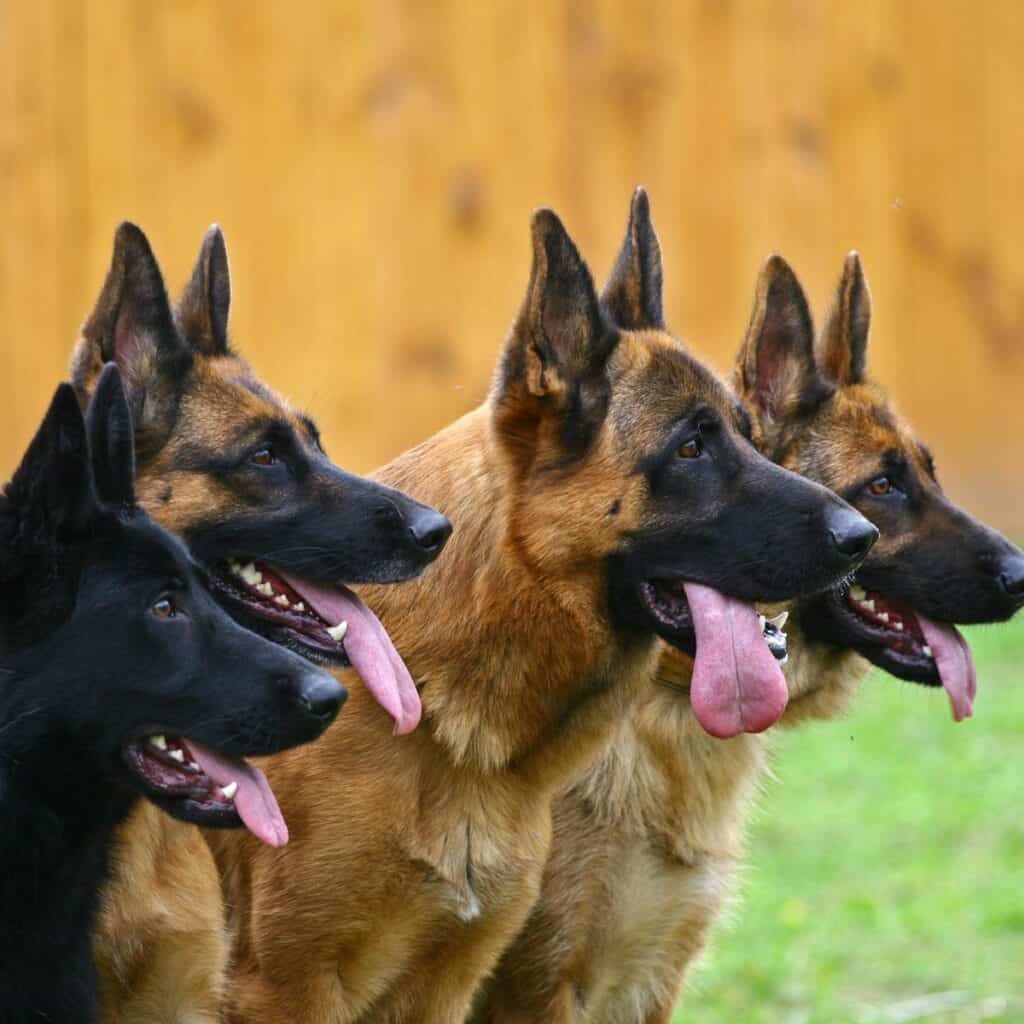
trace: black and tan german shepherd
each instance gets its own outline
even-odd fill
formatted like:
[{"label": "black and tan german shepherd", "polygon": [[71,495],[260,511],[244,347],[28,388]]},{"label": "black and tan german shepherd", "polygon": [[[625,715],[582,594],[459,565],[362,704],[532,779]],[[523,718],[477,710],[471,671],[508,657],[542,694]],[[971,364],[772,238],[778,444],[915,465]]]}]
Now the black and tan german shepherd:
[{"label": "black and tan german shepherd", "polygon": [[871,310],[869,290],[856,252],[846,261],[833,312],[816,344],[802,291],[791,271],[780,269],[777,285],[797,318],[792,331],[775,339],[775,347],[746,353],[740,374],[765,426],[769,455],[777,462],[830,486],[879,526],[880,541],[847,585],[798,604],[797,615],[806,647],[856,652],[896,678],[946,689],[956,721],[971,716],[977,683],[969,646],[953,624],[994,623],[1009,619],[1024,603],[1024,553],[1005,538],[955,505],[941,490],[931,452],[893,408],[884,391],[869,379],[866,369]]},{"label": "black and tan german shepherd", "polygon": [[[400,745],[389,743],[378,712],[354,689],[346,712],[310,758],[277,757],[267,771],[295,811],[301,841],[274,859],[224,833],[213,836],[238,937],[229,1018],[250,1023],[283,1020],[445,1024],[464,1019],[475,988],[523,922],[537,890],[550,839],[552,798],[603,746],[652,672],[659,637],[695,653],[715,715],[777,716],[782,676],[764,644],[750,600],[821,589],[859,564],[875,538],[876,529],[833,494],[769,463],[750,444],[750,419],[719,381],[662,328],[659,269],[645,259],[651,230],[646,194],[637,192],[613,287],[619,302],[651,310],[653,327],[621,330],[606,317],[586,265],[556,214],[544,209],[532,218],[533,266],[522,308],[505,345],[490,396],[482,406],[389,465],[378,476],[436,502],[456,524],[454,539],[429,581],[367,591],[422,686],[426,725]],[[749,684],[749,702],[735,697]]]},{"label": "black and tan german shepherd", "polygon": [[[751,412],[759,441],[778,462],[834,489],[876,524],[882,534],[851,581],[791,606],[789,617],[788,705],[782,724],[834,717],[845,707],[868,673],[867,657],[899,678],[946,687],[956,720],[970,714],[975,676],[968,649],[952,622],[999,622],[1024,605],[1024,555],[1011,543],[951,503],[938,484],[930,453],[866,369],[871,305],[859,258],[852,253],[846,263],[832,312],[816,340],[804,291],[781,256],[770,257],[759,277],[750,325],[735,367],[735,386]],[[473,1021],[484,1024],[671,1024],[686,972],[707,942],[709,931],[732,890],[751,799],[768,771],[765,738],[736,732],[727,742],[709,737],[693,690],[694,662],[674,648],[663,649],[654,685],[640,696],[610,750],[556,803],[554,846],[530,922],[504,956]]]},{"label": "black and tan german shepherd", "polygon": [[142,797],[182,820],[223,827],[245,825],[265,841],[278,845],[288,840],[285,822],[264,776],[243,757],[272,754],[320,736],[344,702],[345,690],[333,677],[235,624],[204,588],[205,574],[178,540],[152,523],[135,505],[132,425],[116,367],[105,370],[88,411],[88,433],[72,387],[61,385],[27,454],[0,499],[0,1021],[97,1021],[96,979],[91,956],[91,933],[116,827]]},{"label": "black and tan german shepherd", "polygon": [[[409,733],[420,719],[420,698],[408,672],[376,617],[344,583],[392,583],[419,575],[443,550],[452,527],[442,515],[396,490],[340,470],[324,453],[315,423],[264,385],[228,341],[230,288],[225,241],[216,226],[206,234],[193,275],[173,310],[149,242],[136,226],[123,223],[116,232],[111,266],[95,309],[84,326],[72,362],[72,380],[81,402],[87,402],[105,362],[119,365],[135,422],[139,505],[160,524],[183,537],[208,574],[217,597],[239,622],[321,667],[355,666],[363,682],[393,719],[395,733]],[[196,830],[180,830],[143,806],[122,832],[117,872],[106,898],[98,955],[114,1020],[121,1013],[132,1019],[214,1011],[200,997],[194,1004],[189,993],[215,987],[224,963],[222,925],[212,894],[194,886],[184,907],[166,898],[166,891],[210,859]],[[139,965],[145,957],[164,981],[153,981]]]}]

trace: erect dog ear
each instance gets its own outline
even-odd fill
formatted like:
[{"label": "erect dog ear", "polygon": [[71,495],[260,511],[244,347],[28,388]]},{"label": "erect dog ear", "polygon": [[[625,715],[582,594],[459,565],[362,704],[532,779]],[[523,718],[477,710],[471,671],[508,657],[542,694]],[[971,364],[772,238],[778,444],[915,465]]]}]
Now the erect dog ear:
[{"label": "erect dog ear", "polygon": [[780,255],[772,254],[759,273],[753,310],[745,339],[737,357],[735,372],[736,387],[742,398],[768,419],[779,419],[824,397],[824,391],[815,367],[813,326],[805,294],[794,272]]},{"label": "erect dog ear", "polygon": [[629,330],[652,329],[664,329],[663,300],[663,278],[660,246],[651,218],[649,199],[645,190],[640,186],[633,194],[626,236],[614,267],[601,296],[601,302],[616,325]]},{"label": "erect dog ear", "polygon": [[838,387],[864,382],[866,371],[867,347],[871,315],[871,298],[858,253],[852,250],[846,258],[843,271],[832,308],[816,345],[816,358],[821,373],[827,382]]},{"label": "erect dog ear", "polygon": [[86,415],[86,422],[95,487],[99,500],[125,513],[135,508],[135,461],[132,418],[117,365],[110,362],[104,369]]},{"label": "erect dog ear", "polygon": [[182,337],[204,356],[228,355],[228,319],[231,295],[228,261],[224,236],[218,225],[214,224],[206,232],[193,273],[175,308],[175,319]]},{"label": "erect dog ear", "polygon": [[58,386],[46,415],[12,479],[0,498],[0,652],[36,643],[60,624],[73,610],[81,559],[69,555],[68,546],[90,533],[99,509],[94,493],[84,421],[73,387],[65,383]]},{"label": "erect dog ear", "polygon": [[105,363],[115,362],[120,368],[138,436],[138,447],[150,451],[160,447],[173,426],[182,387],[192,361],[192,353],[176,331],[161,272],[146,237],[136,225],[127,222],[120,225],[115,235],[111,266],[94,311],[84,325],[81,339],[72,358],[72,381],[84,407]]},{"label": "erect dog ear", "polygon": [[11,481],[4,490],[7,508],[18,523],[17,531],[24,545],[44,547],[63,537],[67,531],[80,529],[89,521],[97,508],[89,459],[89,451],[83,418],[73,387],[63,382],[57,389],[45,416]]},{"label": "erect dog ear", "polygon": [[532,218],[533,262],[528,290],[504,353],[497,386],[498,407],[504,417],[537,418],[547,415],[560,417],[564,426],[562,441],[572,447],[585,447],[597,425],[603,420],[608,402],[607,360],[616,345],[617,335],[602,315],[591,274],[555,212],[542,208]]}]

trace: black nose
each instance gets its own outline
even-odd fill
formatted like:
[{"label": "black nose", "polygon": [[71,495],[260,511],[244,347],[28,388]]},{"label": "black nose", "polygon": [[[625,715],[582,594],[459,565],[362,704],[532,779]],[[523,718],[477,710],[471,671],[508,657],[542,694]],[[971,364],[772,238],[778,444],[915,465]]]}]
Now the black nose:
[{"label": "black nose", "polygon": [[1004,591],[1013,598],[1024,598],[1024,555],[1017,554],[1004,559],[999,567],[999,582]]},{"label": "black nose", "polygon": [[830,534],[838,551],[851,559],[861,559],[866,555],[878,538],[879,533],[876,527],[852,508],[833,511],[829,521]]},{"label": "black nose", "polygon": [[448,519],[436,510],[425,507],[419,507],[406,514],[409,530],[416,543],[426,552],[436,556],[444,547],[452,532],[452,525]]},{"label": "black nose", "polygon": [[323,672],[312,672],[294,681],[290,689],[298,706],[308,715],[326,724],[333,720],[345,702],[347,695],[347,689],[331,676]]}]

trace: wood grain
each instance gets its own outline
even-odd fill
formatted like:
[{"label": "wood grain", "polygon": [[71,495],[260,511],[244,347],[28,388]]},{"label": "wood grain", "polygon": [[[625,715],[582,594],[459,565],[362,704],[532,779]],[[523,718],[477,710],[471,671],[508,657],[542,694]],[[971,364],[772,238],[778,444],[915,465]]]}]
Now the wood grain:
[{"label": "wood grain", "polygon": [[607,272],[620,238],[633,185],[647,185],[665,250],[670,323],[721,368],[727,367],[747,317],[755,272],[769,250],[783,251],[800,273],[821,315],[848,248],[861,250],[875,299],[872,365],[937,453],[942,477],[957,499],[1003,528],[1024,536],[1024,262],[1018,258],[1023,225],[1024,7],[1010,0],[868,0],[858,5],[818,0],[488,2],[394,0],[360,3],[172,0],[142,5],[126,0],[5,0],[0,5],[0,304],[4,334],[0,355],[0,472],[7,474],[35,427],[105,272],[113,228],[124,217],[139,221],[151,238],[173,289],[185,281],[205,227],[216,219],[227,232],[234,282],[233,336],[265,377],[318,415],[332,454],[353,469],[369,470],[478,402],[526,282],[529,213],[538,204],[557,207],[600,277]]}]

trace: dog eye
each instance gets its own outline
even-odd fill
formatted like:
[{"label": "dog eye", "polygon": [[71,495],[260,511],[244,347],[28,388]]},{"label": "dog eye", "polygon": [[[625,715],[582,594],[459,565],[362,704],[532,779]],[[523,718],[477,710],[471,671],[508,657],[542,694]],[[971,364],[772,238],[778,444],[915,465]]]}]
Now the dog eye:
[{"label": "dog eye", "polygon": [[158,618],[165,619],[174,618],[177,614],[177,607],[171,598],[167,597],[163,597],[154,604],[150,609],[150,613]]},{"label": "dog eye", "polygon": [[699,438],[695,437],[682,444],[676,451],[676,455],[681,458],[688,459],[698,458],[704,449]]},{"label": "dog eye", "polygon": [[889,476],[881,476],[871,481],[867,486],[867,491],[874,496],[884,496],[889,494],[895,488]]},{"label": "dog eye", "polygon": [[277,460],[273,449],[268,446],[251,453],[249,460],[252,463],[259,466],[269,466],[275,464]]}]

